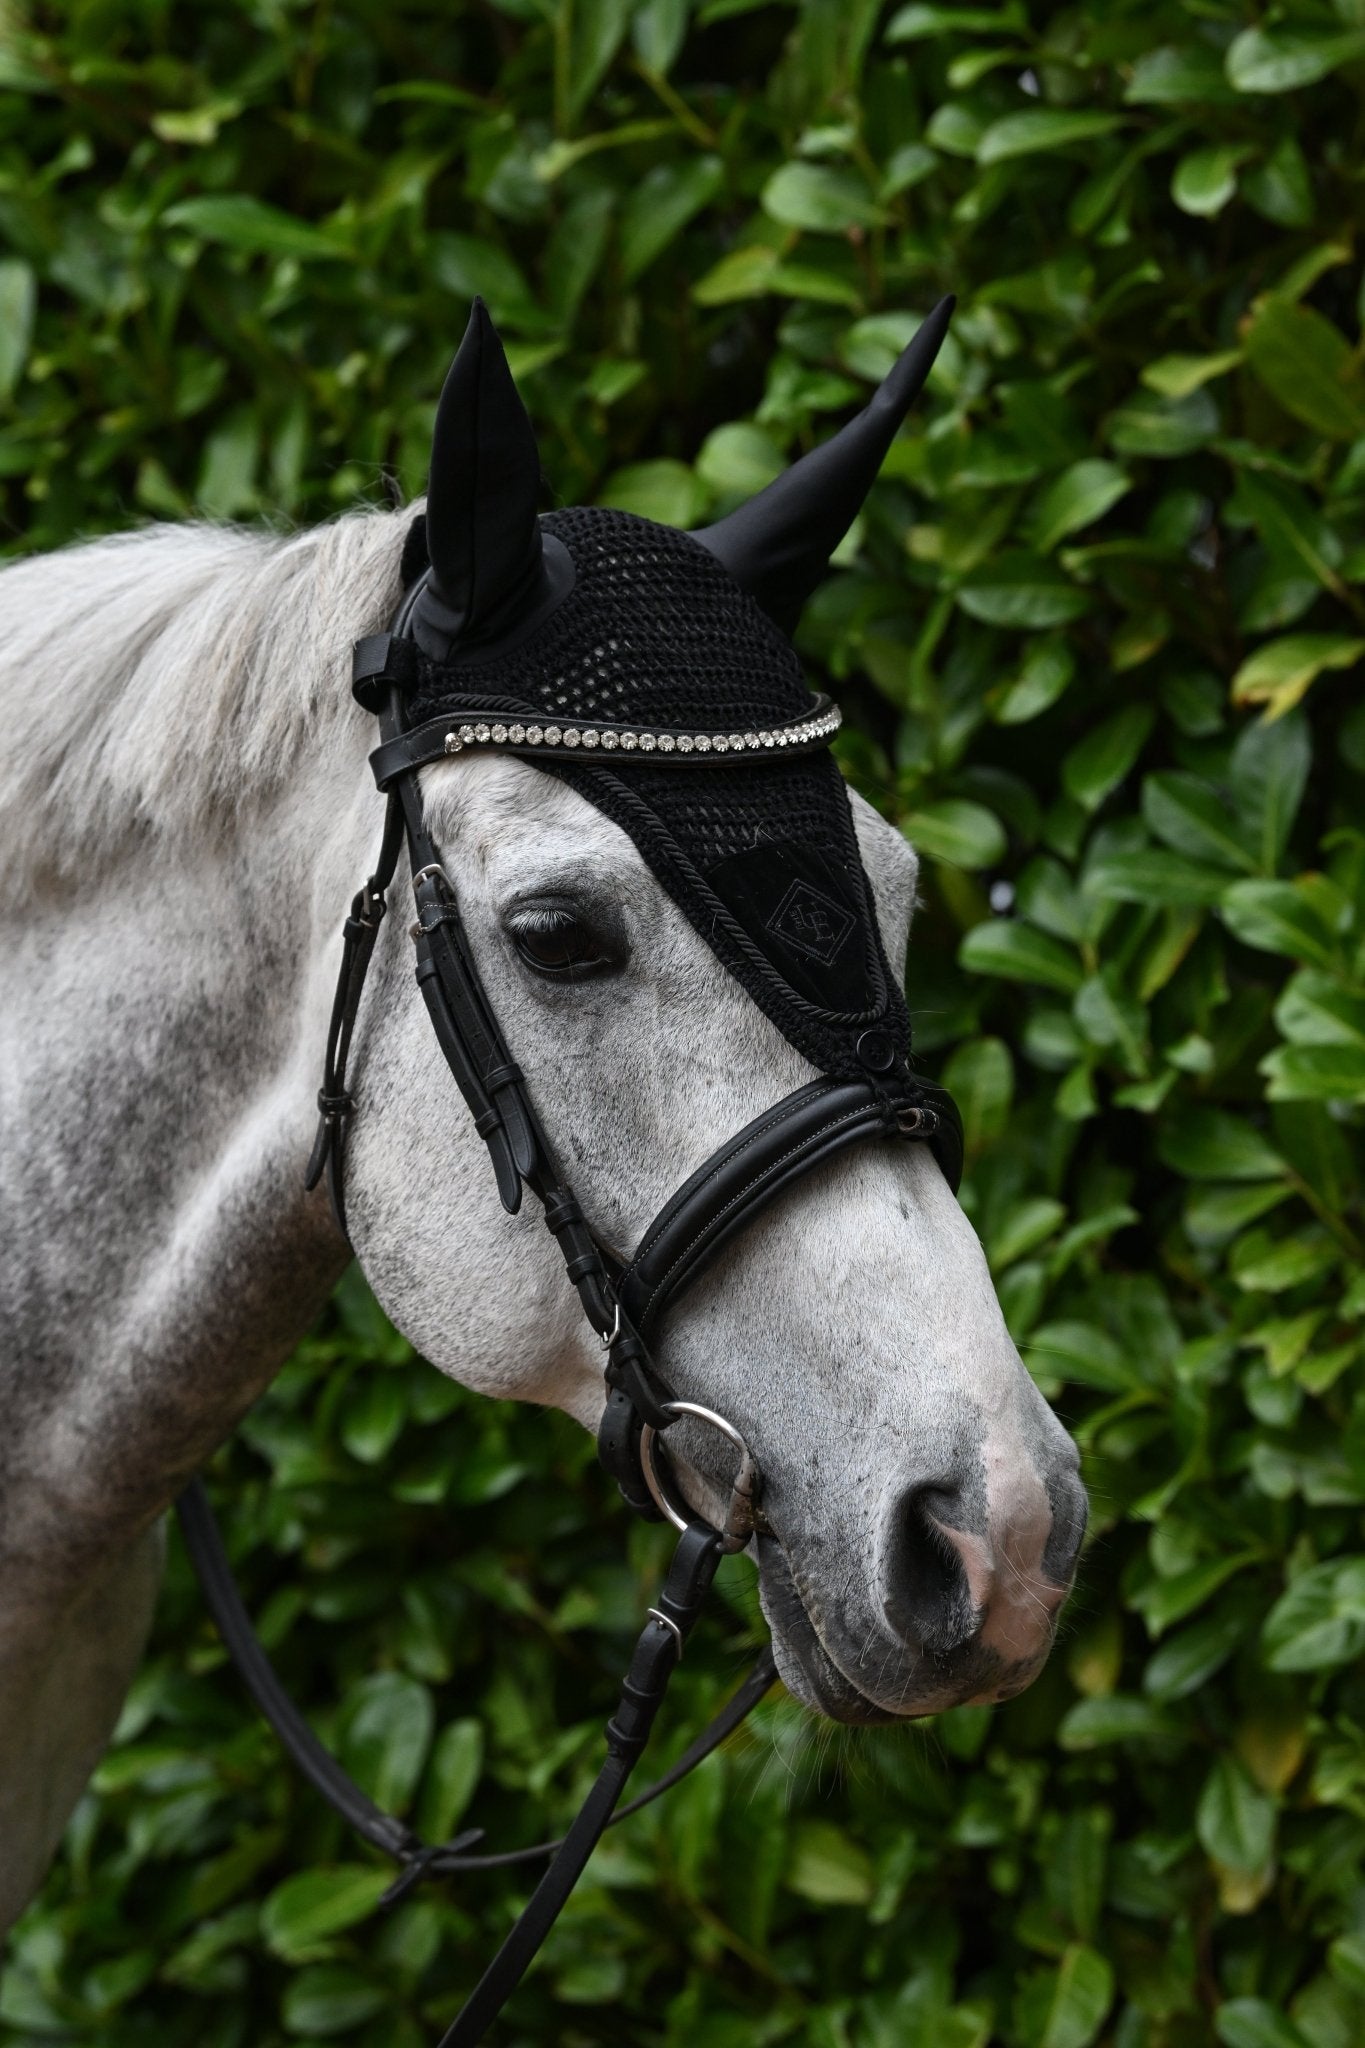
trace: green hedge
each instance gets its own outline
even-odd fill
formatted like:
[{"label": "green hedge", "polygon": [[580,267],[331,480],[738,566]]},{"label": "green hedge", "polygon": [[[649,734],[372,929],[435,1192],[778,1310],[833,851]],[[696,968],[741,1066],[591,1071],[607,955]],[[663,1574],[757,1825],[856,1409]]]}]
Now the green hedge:
[{"label": "green hedge", "polygon": [[[309,521],[422,479],[433,399],[473,291],[489,297],[539,423],[553,491],[689,523],[739,500],[854,407],[943,289],[962,301],[941,365],[801,637],[852,713],[848,771],[927,856],[910,982],[920,1044],[963,1100],[971,1161],[964,1191],[1025,1357],[1084,1446],[1095,1530],[1056,1658],[1029,1695],[913,1729],[834,1739],[778,1700],[730,1753],[604,1850],[499,2038],[509,2043],[1006,2048],[1347,2048],[1365,2038],[1365,1391],[1361,1371],[1361,1105],[1365,1097],[1364,379],[1356,335],[1365,12],[1360,0],[878,8],[871,0],[491,0],[475,9],[425,0],[80,0],[41,8],[0,46],[0,467],[13,546],[43,547],[154,515]],[[220,1462],[235,1552],[287,1676],[366,1782],[437,1829],[466,1818],[523,1839],[568,1813],[593,1764],[612,1677],[659,1566],[658,1536],[626,1525],[569,1424],[469,1398],[412,1358],[354,1283]],[[4,2041],[261,2047],[284,2040],[417,2048],[440,2030],[522,1894],[515,1879],[445,1886],[367,1922],[381,1878],[297,1784],[239,1699],[176,1554],[153,1653],[0,1992]],[[737,1562],[670,1709],[661,1754],[675,1753],[760,1636],[749,1567]]]}]

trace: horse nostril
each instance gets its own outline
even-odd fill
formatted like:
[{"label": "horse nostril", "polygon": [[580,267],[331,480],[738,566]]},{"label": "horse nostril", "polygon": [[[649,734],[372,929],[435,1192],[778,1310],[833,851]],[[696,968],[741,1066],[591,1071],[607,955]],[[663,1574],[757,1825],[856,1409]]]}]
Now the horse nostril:
[{"label": "horse nostril", "polygon": [[1047,1483],[1048,1500],[1052,1511],[1052,1523],[1041,1561],[1042,1574],[1053,1586],[1069,1586],[1088,1521],[1088,1496],[1079,1478],[1071,1469],[1054,1476],[1049,1476]]},{"label": "horse nostril", "polygon": [[883,1606],[889,1624],[902,1639],[941,1656],[972,1637],[980,1621],[960,1554],[943,1529],[963,1519],[956,1487],[922,1483],[902,1495],[893,1512],[886,1549]]}]

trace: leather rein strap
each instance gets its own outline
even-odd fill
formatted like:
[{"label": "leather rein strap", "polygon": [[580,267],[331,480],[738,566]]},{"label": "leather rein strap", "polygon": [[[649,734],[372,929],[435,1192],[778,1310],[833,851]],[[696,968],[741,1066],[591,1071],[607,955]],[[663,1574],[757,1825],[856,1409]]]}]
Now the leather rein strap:
[{"label": "leather rein strap", "polygon": [[[659,1499],[641,1456],[641,1430],[666,1431],[681,1412],[648,1349],[663,1312],[729,1240],[791,1183],[849,1145],[875,1137],[926,1140],[955,1189],[962,1165],[961,1123],[949,1096],[910,1077],[811,1081],[757,1118],[706,1160],[660,1211],[625,1268],[599,1245],[562,1173],[480,980],[454,888],[425,826],[418,771],[437,751],[426,732],[405,736],[402,692],[414,677],[414,645],[398,633],[363,640],[356,649],[355,693],[380,719],[381,744],[371,762],[388,804],[379,858],[344,922],[341,965],[328,1032],[317,1134],[305,1181],[310,1190],[325,1177],[337,1224],[349,1243],[343,1186],[347,1126],[357,1107],[348,1085],[348,1066],[363,987],[405,843],[413,874],[416,975],[439,1045],[489,1154],[503,1207],[516,1214],[527,1189],[538,1200],[589,1322],[603,1344],[607,1392],[598,1452],[631,1507],[649,1519],[660,1519]],[[423,1877],[552,1858],[523,1912],[439,2047],[474,2048],[520,1981],[607,1826],[652,1801],[710,1754],[743,1719],[776,1679],[771,1649],[673,1768],[630,1805],[616,1809],[723,1553],[743,1546],[763,1523],[751,1499],[752,1460],[721,1532],[672,1512],[683,1531],[663,1590],[640,1635],[606,1736],[608,1757],[566,1836],[506,1853],[477,1853],[481,1829],[433,1846],[377,1807],[347,1776],[290,1701],[251,1627],[202,1484],[194,1480],[177,1503],[185,1541],[217,1625],[251,1696],[300,1770],[351,1827],[403,1867],[381,1903],[393,1903]],[[723,1420],[692,1408],[733,1436]]]}]

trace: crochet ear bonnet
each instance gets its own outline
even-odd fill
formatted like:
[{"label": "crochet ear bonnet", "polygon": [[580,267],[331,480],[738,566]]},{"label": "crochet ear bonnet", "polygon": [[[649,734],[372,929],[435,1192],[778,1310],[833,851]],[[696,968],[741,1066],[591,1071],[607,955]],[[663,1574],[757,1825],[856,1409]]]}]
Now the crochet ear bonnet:
[{"label": "crochet ear bonnet", "polygon": [[536,516],[541,468],[534,434],[487,311],[478,301],[438,406],[425,524],[415,523],[404,567],[412,585],[397,627],[414,645],[405,713],[409,727],[449,719],[445,751],[513,751],[566,782],[626,832],[669,896],[772,1021],[818,1070],[836,1077],[904,1077],[911,1047],[904,994],[884,952],[843,779],[827,747],[839,723],[837,708],[811,693],[788,635],[861,503],[940,346],[953,306],[936,307],[863,413],[731,516],[688,534],[621,511],[586,507]]}]

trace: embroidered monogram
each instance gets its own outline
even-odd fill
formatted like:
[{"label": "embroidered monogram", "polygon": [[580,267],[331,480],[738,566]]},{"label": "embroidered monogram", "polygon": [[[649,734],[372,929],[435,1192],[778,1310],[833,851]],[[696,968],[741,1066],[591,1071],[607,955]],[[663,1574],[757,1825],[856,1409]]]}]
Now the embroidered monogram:
[{"label": "embroidered monogram", "polygon": [[805,882],[793,881],[773,915],[766,922],[766,929],[800,953],[826,966],[831,964],[854,928],[855,920],[837,904]]}]

